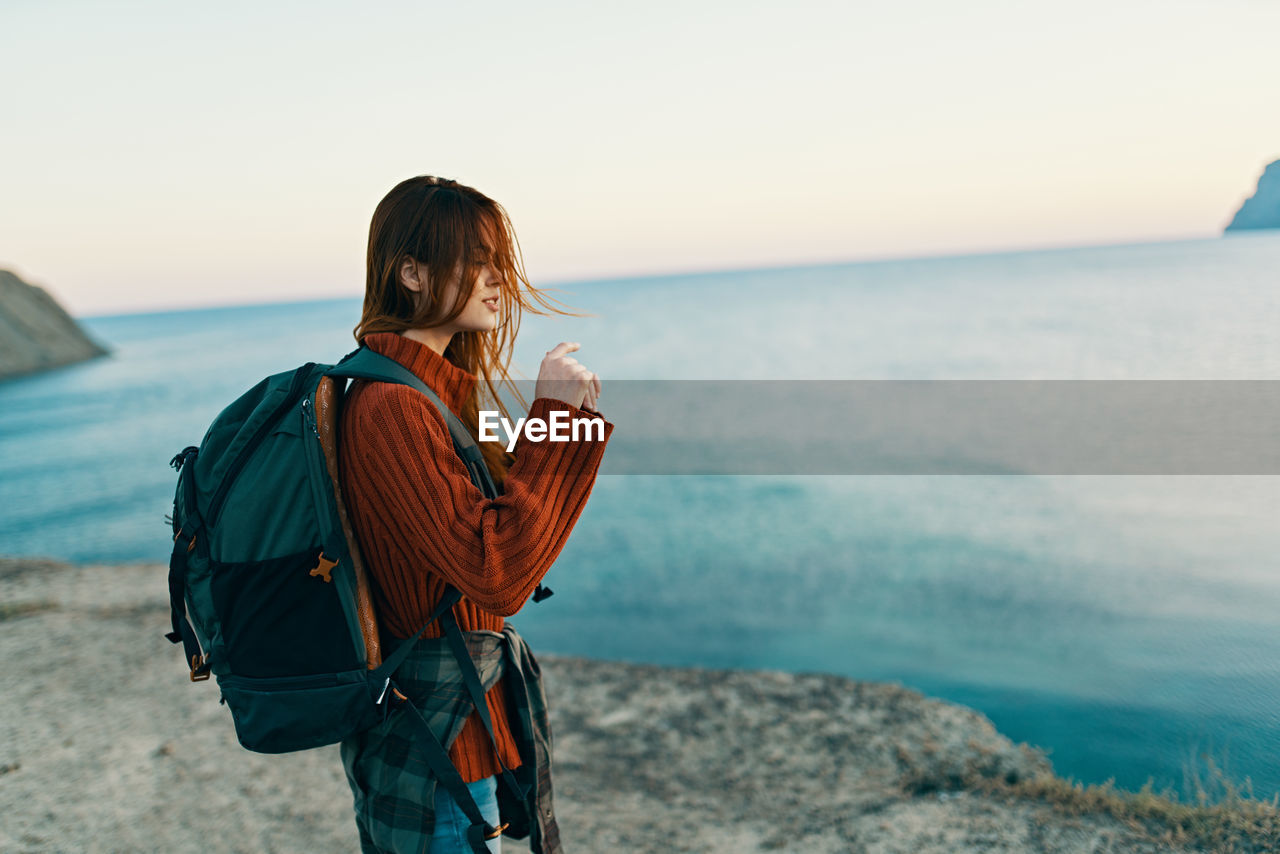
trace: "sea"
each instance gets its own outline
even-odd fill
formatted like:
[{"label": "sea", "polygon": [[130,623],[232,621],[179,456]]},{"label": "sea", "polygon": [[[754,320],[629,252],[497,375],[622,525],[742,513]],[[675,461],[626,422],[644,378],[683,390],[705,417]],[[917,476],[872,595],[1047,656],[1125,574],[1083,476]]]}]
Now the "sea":
[{"label": "sea", "polygon": [[[668,665],[835,673],[861,680],[890,681],[979,710],[1012,740],[1041,746],[1063,777],[1136,789],[1147,783],[1186,797],[1211,764],[1259,798],[1280,793],[1280,477],[1272,475],[673,475],[603,474],[547,582],[556,594],[512,618],[536,650]],[[524,317],[513,363],[517,377],[534,378],[543,353],[562,339],[582,343],[575,357],[602,376],[606,416],[610,380],[756,379],[1280,380],[1280,231],[1206,239],[576,282],[554,286],[551,294],[586,318]],[[108,358],[0,384],[0,553],[91,563],[167,561],[174,453],[198,441],[221,408],[264,376],[310,361],[333,362],[349,351],[360,308],[358,283],[348,299],[82,318],[88,332],[112,350]],[[672,423],[699,417],[695,411],[672,411]]]}]

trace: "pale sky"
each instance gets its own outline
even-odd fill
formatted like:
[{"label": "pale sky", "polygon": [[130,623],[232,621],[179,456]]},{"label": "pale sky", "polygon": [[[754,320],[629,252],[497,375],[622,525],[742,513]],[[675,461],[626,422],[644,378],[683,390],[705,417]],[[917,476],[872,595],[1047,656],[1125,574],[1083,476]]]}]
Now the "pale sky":
[{"label": "pale sky", "polygon": [[864,2],[422,3],[73,3],[0,1],[0,266],[46,287],[76,314],[361,295],[368,221],[379,198],[405,176],[436,174],[471,184],[508,207],[536,285],[610,276],[1207,236],[1220,232],[1267,162],[1280,156],[1279,3],[1263,0],[1078,0],[1072,3],[1001,0]]}]

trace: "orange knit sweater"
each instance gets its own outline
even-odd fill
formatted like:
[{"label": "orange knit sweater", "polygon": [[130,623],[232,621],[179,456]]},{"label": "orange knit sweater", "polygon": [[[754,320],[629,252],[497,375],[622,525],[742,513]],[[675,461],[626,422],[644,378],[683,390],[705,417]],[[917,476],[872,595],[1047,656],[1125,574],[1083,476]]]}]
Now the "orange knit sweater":
[{"label": "orange knit sweater", "polygon": [[[416,633],[441,597],[447,581],[463,594],[453,609],[462,630],[503,631],[504,619],[521,609],[562,549],[589,496],[613,424],[606,421],[604,441],[528,442],[522,435],[514,450],[515,460],[497,499],[485,499],[454,450],[443,416],[425,396],[405,385],[354,381],[342,413],[339,454],[343,493],[374,586],[375,602],[384,630],[399,639]],[[424,345],[392,332],[366,335],[366,346],[403,364],[427,384],[456,415],[478,379]],[[475,782],[502,770],[478,714],[473,711],[449,752],[464,781]],[[521,763],[508,722],[502,679],[486,694],[502,760],[512,769]],[[537,398],[528,416],[549,419],[552,410],[568,410],[570,418],[599,415],[558,400]],[[434,623],[423,636],[440,637],[441,629]]]}]

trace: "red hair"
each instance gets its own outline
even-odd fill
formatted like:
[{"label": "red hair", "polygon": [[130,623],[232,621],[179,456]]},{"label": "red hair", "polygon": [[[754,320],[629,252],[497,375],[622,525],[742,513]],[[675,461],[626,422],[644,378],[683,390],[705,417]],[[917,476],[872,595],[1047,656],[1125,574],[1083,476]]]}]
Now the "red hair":
[{"label": "red hair", "polygon": [[[511,419],[497,392],[506,385],[526,409],[528,405],[507,372],[523,310],[536,314],[585,315],[553,307],[553,300],[527,282],[510,217],[499,204],[473,188],[443,178],[420,176],[402,181],[384,197],[375,210],[370,227],[363,312],[353,334],[361,344],[368,334],[440,326],[458,317],[471,296],[471,290],[483,266],[490,263],[500,275],[500,325],[492,331],[462,331],[455,334],[443,355],[449,362],[477,376],[478,382],[458,415],[473,433],[477,432],[480,394],[483,390],[487,409],[497,409]],[[478,444],[496,484],[501,485],[514,458],[498,442]],[[407,258],[425,267],[428,281],[419,294],[401,285],[398,271]],[[445,288],[453,279],[462,283],[451,306],[444,303]]]}]

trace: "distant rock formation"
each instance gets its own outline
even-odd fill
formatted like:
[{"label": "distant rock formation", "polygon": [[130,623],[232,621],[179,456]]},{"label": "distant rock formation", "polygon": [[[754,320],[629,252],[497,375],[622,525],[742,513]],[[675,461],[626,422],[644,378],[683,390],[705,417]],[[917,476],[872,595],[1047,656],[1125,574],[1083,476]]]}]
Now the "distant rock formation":
[{"label": "distant rock formation", "polygon": [[60,305],[41,288],[28,284],[9,271],[0,270],[0,380],[71,364],[103,355],[108,352],[88,337]]},{"label": "distant rock formation", "polygon": [[1258,229],[1280,228],[1280,160],[1276,160],[1266,166],[1259,180],[1254,194],[1245,200],[1225,231],[1234,231]]}]

